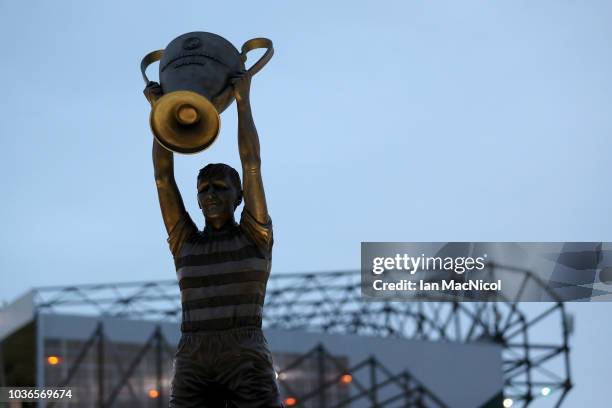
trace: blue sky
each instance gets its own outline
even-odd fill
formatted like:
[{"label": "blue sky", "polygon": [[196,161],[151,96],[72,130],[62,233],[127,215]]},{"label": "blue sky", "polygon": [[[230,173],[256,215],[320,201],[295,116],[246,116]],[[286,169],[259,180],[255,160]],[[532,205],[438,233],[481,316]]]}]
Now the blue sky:
[{"label": "blue sky", "polygon": [[[219,33],[238,46],[252,37],[265,36],[273,39],[277,53],[252,82],[252,104],[261,142],[264,181],[275,230],[274,273],[358,268],[360,241],[612,241],[611,197],[612,63],[612,4],[604,1],[468,1],[274,2],[227,5],[223,2],[109,2],[45,1],[0,3],[0,31],[2,95],[0,134],[4,151],[0,166],[3,175],[0,299],[11,300],[32,286],[172,278],[174,273],[156,198],[152,172],[148,106],[141,93],[140,58],[184,32],[199,30]],[[610,317],[611,305],[570,305],[577,318],[574,359],[578,386],[567,405],[604,406],[602,392],[611,356],[612,329],[590,316]],[[208,162],[225,162],[238,167],[235,106],[223,113],[220,139],[201,155],[176,157],[177,179],[187,206],[201,226],[195,196],[196,171]]]}]

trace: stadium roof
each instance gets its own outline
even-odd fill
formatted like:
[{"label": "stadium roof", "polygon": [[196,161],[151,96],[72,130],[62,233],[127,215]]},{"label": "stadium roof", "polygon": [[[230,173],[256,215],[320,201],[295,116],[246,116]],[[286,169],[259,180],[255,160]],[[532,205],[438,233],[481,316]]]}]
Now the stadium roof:
[{"label": "stadium roof", "polygon": [[[360,271],[328,272],[289,274],[273,274],[268,284],[263,327],[279,329],[358,335],[392,337],[428,341],[472,343],[489,342],[503,346],[504,395],[514,401],[515,406],[527,406],[536,398],[556,399],[555,406],[559,406],[572,386],[569,367],[569,336],[572,324],[562,302],[550,303],[526,304],[510,299],[504,302],[419,301],[415,302],[365,301],[361,296]],[[178,286],[175,280],[161,281],[99,284],[37,288],[27,295],[37,313],[98,315],[159,321],[178,321],[182,313]],[[557,327],[555,332],[538,330],[547,321],[546,328]],[[531,276],[529,271],[523,271],[527,280]]]}]

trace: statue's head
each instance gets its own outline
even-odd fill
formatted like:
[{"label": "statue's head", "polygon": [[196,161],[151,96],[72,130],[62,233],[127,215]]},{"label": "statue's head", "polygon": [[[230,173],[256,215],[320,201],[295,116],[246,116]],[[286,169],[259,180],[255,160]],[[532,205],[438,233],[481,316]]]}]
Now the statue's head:
[{"label": "statue's head", "polygon": [[217,228],[223,225],[228,221],[232,219],[235,209],[242,202],[242,194],[240,177],[237,171],[229,165],[217,163],[219,164],[210,164],[201,169],[197,177],[198,203],[204,214],[207,225],[211,224]]}]

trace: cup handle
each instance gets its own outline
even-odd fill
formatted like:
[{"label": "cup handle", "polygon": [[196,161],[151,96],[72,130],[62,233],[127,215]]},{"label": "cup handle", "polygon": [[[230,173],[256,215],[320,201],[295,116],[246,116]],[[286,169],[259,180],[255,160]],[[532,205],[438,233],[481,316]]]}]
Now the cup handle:
[{"label": "cup handle", "polygon": [[144,81],[146,85],[150,82],[146,74],[146,68],[151,64],[161,59],[163,55],[163,50],[157,50],[149,53],[142,59],[140,66],[141,71]]},{"label": "cup handle", "polygon": [[254,38],[245,42],[242,47],[241,52],[242,61],[246,63],[247,57],[247,53],[255,49],[265,48],[267,49],[263,56],[246,71],[252,76],[261,70],[268,62],[272,58],[274,51],[272,41],[266,38]]},{"label": "cup handle", "polygon": [[[246,71],[252,76],[254,75],[262,69],[272,57],[274,52],[272,41],[265,38],[254,38],[244,43],[242,47],[241,58],[243,63],[246,61],[248,52],[255,49],[263,48],[267,48],[267,49],[263,56]],[[233,100],[233,87],[229,84],[221,93],[214,98],[213,104],[219,108],[219,112],[221,112],[229,106]]]}]

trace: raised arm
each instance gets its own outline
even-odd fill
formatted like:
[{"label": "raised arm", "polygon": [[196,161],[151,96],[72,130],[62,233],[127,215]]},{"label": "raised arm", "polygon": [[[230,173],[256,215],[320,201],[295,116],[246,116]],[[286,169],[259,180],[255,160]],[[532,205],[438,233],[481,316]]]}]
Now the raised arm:
[{"label": "raised arm", "polygon": [[[173,153],[164,148],[154,138],[153,145],[153,161],[155,178],[162,215],[166,229],[169,234],[180,219],[186,212],[179,190],[174,177]],[[144,89],[144,93],[152,106],[162,94],[159,84],[152,82]]]},{"label": "raised arm", "polygon": [[254,218],[260,223],[265,224],[269,221],[269,217],[267,207],[261,172],[260,146],[257,132],[252,115],[250,103],[250,87],[251,79],[249,73],[243,72],[233,79],[234,93],[237,102],[238,118],[238,144],[243,176],[243,195],[245,207]]}]

